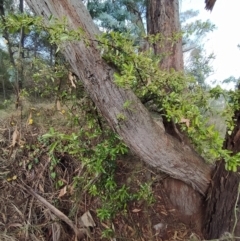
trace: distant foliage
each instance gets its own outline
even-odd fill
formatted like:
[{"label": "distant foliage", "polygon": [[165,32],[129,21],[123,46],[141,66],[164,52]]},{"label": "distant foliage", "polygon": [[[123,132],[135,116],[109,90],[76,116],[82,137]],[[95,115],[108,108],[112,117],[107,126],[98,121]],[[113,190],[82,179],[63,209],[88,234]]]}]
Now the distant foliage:
[{"label": "distant foliage", "polygon": [[146,0],[134,0],[106,1],[91,0],[87,2],[87,7],[91,15],[95,21],[101,28],[104,31],[128,32],[136,35],[143,34],[145,30],[143,20],[146,14]]}]

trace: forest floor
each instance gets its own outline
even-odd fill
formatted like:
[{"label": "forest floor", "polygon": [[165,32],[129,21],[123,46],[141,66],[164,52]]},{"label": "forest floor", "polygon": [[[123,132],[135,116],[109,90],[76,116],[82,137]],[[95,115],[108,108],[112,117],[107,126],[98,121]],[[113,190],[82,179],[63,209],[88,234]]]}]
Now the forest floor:
[{"label": "forest floor", "polygon": [[[49,126],[57,125],[64,129],[64,115],[54,110],[49,106],[43,106],[39,105],[28,109],[24,114],[11,108],[6,112],[0,112],[0,240],[35,241],[58,241],[78,240],[75,235],[74,228],[81,230],[86,234],[83,240],[110,240],[114,241],[123,240],[141,241],[176,240],[196,240],[200,239],[194,228],[180,222],[178,210],[172,207],[167,197],[162,181],[167,176],[147,166],[133,154],[118,156],[116,162],[117,166],[115,174],[115,179],[119,187],[127,185],[132,192],[145,183],[151,183],[152,197],[154,201],[150,204],[142,200],[128,202],[123,211],[119,211],[112,220],[101,221],[97,215],[97,210],[101,204],[97,196],[94,197],[75,185],[75,180],[83,175],[84,169],[81,162],[68,153],[59,153],[59,161],[54,168],[55,174],[61,182],[60,186],[52,176],[51,159],[46,146],[39,142],[39,137],[48,131]],[[113,233],[106,237],[107,230]]]}]

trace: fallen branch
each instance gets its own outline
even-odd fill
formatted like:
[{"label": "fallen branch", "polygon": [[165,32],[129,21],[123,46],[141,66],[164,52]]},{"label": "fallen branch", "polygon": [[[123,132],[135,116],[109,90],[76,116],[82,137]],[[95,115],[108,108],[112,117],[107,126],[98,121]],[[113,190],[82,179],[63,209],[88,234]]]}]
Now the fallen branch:
[{"label": "fallen branch", "polygon": [[79,239],[83,239],[86,234],[87,234],[87,230],[83,229],[79,229],[66,215],[56,208],[51,204],[44,198],[42,197],[38,194],[31,188],[28,186],[24,184],[24,186],[20,184],[18,184],[19,187],[26,191],[33,196],[39,201],[54,214],[60,219],[66,223],[74,230],[75,234],[78,238]]}]

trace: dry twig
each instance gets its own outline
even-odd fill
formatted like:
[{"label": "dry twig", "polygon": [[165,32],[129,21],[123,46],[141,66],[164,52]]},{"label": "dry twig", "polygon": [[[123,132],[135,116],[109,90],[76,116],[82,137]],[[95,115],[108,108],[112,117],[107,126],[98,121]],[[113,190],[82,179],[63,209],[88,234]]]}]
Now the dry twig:
[{"label": "dry twig", "polygon": [[42,197],[38,194],[31,188],[28,186],[24,184],[24,186],[20,184],[18,184],[19,187],[26,191],[33,196],[39,201],[54,214],[60,219],[66,223],[74,230],[75,234],[79,239],[83,239],[85,235],[87,232],[87,230],[83,229],[78,229],[76,226],[66,215],[56,208],[51,204],[44,198]]}]

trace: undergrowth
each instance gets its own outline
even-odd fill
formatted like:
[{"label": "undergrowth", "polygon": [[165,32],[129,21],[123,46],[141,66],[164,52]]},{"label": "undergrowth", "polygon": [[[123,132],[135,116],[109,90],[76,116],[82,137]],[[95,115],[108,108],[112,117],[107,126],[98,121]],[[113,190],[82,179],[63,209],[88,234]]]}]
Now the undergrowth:
[{"label": "undergrowth", "polygon": [[94,197],[98,197],[101,204],[97,210],[97,215],[101,221],[110,220],[115,217],[117,213],[126,211],[126,208],[129,202],[135,200],[146,200],[150,205],[153,201],[153,199],[150,186],[146,183],[141,185],[138,192],[134,193],[131,193],[127,184],[119,187],[115,180],[116,160],[119,156],[127,154],[128,149],[118,136],[112,132],[106,124],[103,124],[104,127],[98,125],[97,118],[87,115],[86,114],[84,124],[79,130],[72,133],[66,133],[60,132],[52,128],[46,133],[39,138],[40,143],[47,147],[48,153],[51,158],[50,171],[51,169],[51,177],[55,180],[58,187],[60,187],[64,184],[58,178],[54,170],[59,161],[58,156],[62,156],[67,153],[80,162],[84,171],[81,176],[78,176],[74,178],[73,186],[76,194],[75,197],[76,204],[83,193],[87,192]]},{"label": "undergrowth", "polygon": [[[127,215],[128,207],[130,203],[143,201],[148,206],[155,202],[152,191],[152,182],[140,183],[138,187],[132,190],[130,185],[127,181],[119,183],[116,179],[117,160],[128,155],[129,150],[120,138],[111,130],[97,110],[95,106],[86,94],[82,93],[83,97],[79,98],[74,93],[70,93],[64,88],[56,92],[55,98],[60,103],[32,104],[28,100],[28,95],[22,96],[22,104],[21,109],[14,114],[10,115],[6,125],[10,125],[11,130],[16,130],[19,134],[13,147],[14,157],[12,153],[10,157],[10,161],[16,156],[18,161],[14,164],[18,166],[15,173],[10,173],[4,178],[9,184],[20,180],[34,187],[39,184],[39,178],[33,185],[28,179],[29,173],[35,173],[43,164],[47,170],[39,173],[40,179],[44,178],[49,179],[53,189],[51,192],[54,197],[51,201],[56,208],[60,207],[61,202],[60,198],[67,196],[71,199],[72,205],[69,206],[68,217],[74,219],[80,204],[86,196],[98,200],[95,211],[100,222],[104,222],[111,223],[114,218],[118,215]],[[73,168],[69,162],[65,163],[67,158],[70,160],[76,160],[78,171],[73,170],[71,176],[65,177],[63,173],[68,173],[67,168]],[[115,231],[109,226],[102,230],[102,237],[108,238],[114,236]],[[8,159],[8,155],[6,151],[1,157]],[[10,131],[11,139],[14,140],[14,132]],[[56,192],[60,193],[58,197],[53,194]],[[46,164],[42,163],[46,158]],[[48,174],[43,174],[47,171]]]}]

